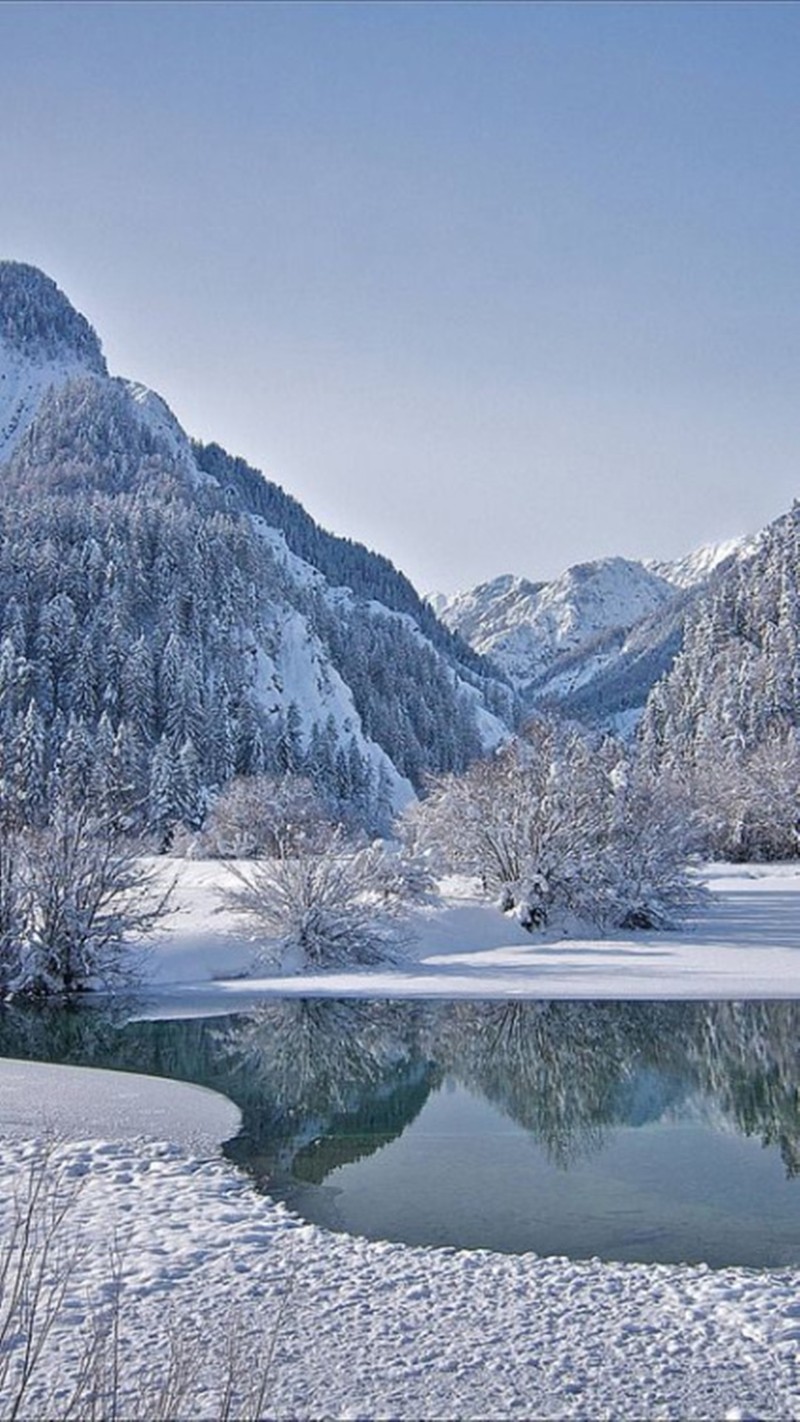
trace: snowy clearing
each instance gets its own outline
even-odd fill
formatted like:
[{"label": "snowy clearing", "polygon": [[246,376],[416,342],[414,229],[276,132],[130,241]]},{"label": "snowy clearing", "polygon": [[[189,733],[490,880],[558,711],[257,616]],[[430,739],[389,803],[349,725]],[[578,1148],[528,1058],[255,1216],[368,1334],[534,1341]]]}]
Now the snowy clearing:
[{"label": "snowy clearing", "polygon": [[223,861],[184,860],[177,863],[176,907],[153,942],[146,967],[147,985],[168,1000],[162,1007],[170,1015],[215,1010],[236,1010],[267,994],[404,997],[421,996],[580,998],[788,998],[800,996],[800,865],[711,865],[702,875],[711,892],[708,903],[674,933],[645,932],[599,939],[555,938],[524,932],[515,921],[479,900],[467,880],[445,880],[442,905],[415,912],[411,924],[415,937],[402,963],[381,968],[296,975],[263,974],[252,967],[258,950],[233,912],[220,909],[220,894],[232,879]]}]

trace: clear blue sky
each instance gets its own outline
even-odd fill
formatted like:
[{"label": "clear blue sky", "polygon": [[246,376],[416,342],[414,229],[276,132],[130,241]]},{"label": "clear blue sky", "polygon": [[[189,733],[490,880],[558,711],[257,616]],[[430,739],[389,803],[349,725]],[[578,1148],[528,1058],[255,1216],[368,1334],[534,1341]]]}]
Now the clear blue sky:
[{"label": "clear blue sky", "polygon": [[800,495],[800,6],[788,4],[255,4],[0,3],[0,254],[43,266],[98,328],[112,369],[157,388],[190,432],[243,454],[299,497],[324,524],[382,549],[424,589],[464,587],[509,569],[539,579],[581,559],[610,554],[674,556],[704,541],[758,528]]}]

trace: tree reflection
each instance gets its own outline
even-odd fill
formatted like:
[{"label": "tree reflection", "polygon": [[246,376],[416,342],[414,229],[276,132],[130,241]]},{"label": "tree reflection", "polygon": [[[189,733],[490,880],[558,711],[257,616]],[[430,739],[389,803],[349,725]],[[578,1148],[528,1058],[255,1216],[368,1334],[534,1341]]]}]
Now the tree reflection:
[{"label": "tree reflection", "polygon": [[266,1081],[274,1107],[282,1113],[345,1110],[382,1082],[388,1068],[414,1056],[412,1020],[402,1004],[316,999],[273,1000],[216,1032],[218,1044],[236,1070]]},{"label": "tree reflection", "polygon": [[553,1163],[564,1169],[601,1148],[608,1129],[690,1109],[778,1149],[789,1177],[800,1175],[800,1004],[794,1002],[702,1003],[469,1002],[439,1003],[274,999],[248,1014],[202,1021],[124,1021],[131,1007],[120,1003],[110,1010],[0,1008],[0,1054],[135,1070],[197,1082],[225,1093],[243,1110],[243,1130],[229,1149],[236,1159],[269,1181],[278,1173],[319,1183],[339,1164],[385,1145],[406,1128],[446,1077],[487,1100],[536,1139]]},{"label": "tree reflection", "polygon": [[442,1039],[449,1075],[475,1093],[484,1096],[512,1120],[532,1134],[554,1163],[565,1168],[579,1157],[602,1147],[605,1127],[613,1121],[619,1084],[631,1071],[631,1049],[623,1021],[584,1004],[564,1002],[517,1002],[490,1004],[465,1004],[454,1007],[443,1025]]},{"label": "tree reflection", "polygon": [[[307,1001],[275,1002],[225,1030],[225,1052],[241,1073],[264,1082],[269,1106],[248,1117],[248,1129],[263,1147],[281,1137],[280,1168],[318,1182],[337,1165],[375,1149],[397,1136],[417,1115],[430,1091],[447,1078],[486,1099],[534,1137],[553,1163],[564,1169],[601,1148],[610,1127],[638,1124],[686,1109],[726,1123],[779,1149],[788,1174],[797,1174],[800,1160],[799,1057],[800,1007],[793,1003],[659,1003],[509,1002],[434,1004]],[[258,1173],[270,1173],[266,1157]]]},{"label": "tree reflection", "polygon": [[600,1147],[609,1127],[655,1119],[692,1101],[695,1111],[722,1118],[741,1133],[778,1147],[788,1175],[800,1174],[800,1003],[638,1003],[516,1002],[491,1004],[459,1004],[451,1008],[443,1035],[448,1071],[471,1090],[479,1092],[536,1138],[554,1163],[564,1168]]},{"label": "tree reflection", "polygon": [[237,1159],[246,1160],[260,1178],[277,1170],[318,1184],[336,1165],[360,1158],[393,1140],[416,1116],[439,1078],[433,1065],[420,1053],[418,1023],[422,1009],[411,1004],[311,999],[272,1000],[248,1016],[217,1029],[218,1044],[237,1079],[260,1083],[257,1108],[246,1111],[246,1139],[240,1138],[230,1149]]},{"label": "tree reflection", "polygon": [[724,1002],[711,1005],[711,1010],[696,1012],[695,1030],[686,1036],[683,1044],[686,1060],[699,1088],[716,1101],[721,1111],[743,1135],[759,1137],[764,1146],[777,1146],[789,1178],[800,1177],[800,1002]]},{"label": "tree reflection", "polygon": [[45,1062],[98,1065],[113,1053],[118,1030],[129,1018],[132,1007],[131,999],[115,999],[112,1003],[90,1010],[82,1006],[47,1003],[36,1006],[14,1002],[0,1003],[0,1056]]}]

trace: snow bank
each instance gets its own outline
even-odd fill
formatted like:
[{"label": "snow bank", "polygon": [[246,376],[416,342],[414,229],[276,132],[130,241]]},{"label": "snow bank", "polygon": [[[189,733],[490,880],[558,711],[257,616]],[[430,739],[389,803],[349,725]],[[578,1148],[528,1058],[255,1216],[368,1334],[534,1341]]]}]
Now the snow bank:
[{"label": "snow bank", "polygon": [[[169,999],[169,1013],[197,1011],[202,997],[203,1010],[234,1010],[260,994],[407,997],[508,997],[594,999],[715,998],[794,998],[800,996],[800,865],[710,866],[703,876],[710,890],[709,902],[676,932],[618,935],[602,939],[555,938],[525,933],[516,922],[481,901],[467,880],[445,880],[441,906],[417,911],[410,920],[414,940],[403,963],[380,969],[279,976],[251,976],[258,948],[232,911],[220,908],[221,896],[231,875],[222,861],[179,861],[176,909],[154,943],[147,968],[148,986]],[[173,862],[163,872],[176,872]]]},{"label": "snow bank", "polygon": [[[115,1239],[123,1261],[121,1354],[124,1384],[167,1358],[175,1328],[198,1341],[193,1417],[213,1416],[204,1371],[231,1325],[251,1371],[274,1345],[265,1412],[275,1418],[456,1417],[793,1417],[800,1408],[797,1362],[800,1321],[797,1272],[711,1271],[702,1267],[620,1265],[412,1248],[334,1235],[302,1223],[262,1196],[222,1161],[197,1163],[172,1146],[114,1143],[72,1142],[61,1147],[52,1166],[83,1182],[70,1216],[86,1247],[79,1259],[59,1324],[49,1342],[43,1390],[66,1388],[84,1327],[108,1299],[108,1241]],[[29,1144],[0,1144],[0,1201],[7,1202],[32,1153]]]},{"label": "snow bank", "polygon": [[94,1137],[110,1140],[140,1136],[175,1142],[201,1154],[217,1154],[219,1143],[235,1135],[241,1126],[241,1112],[228,1098],[200,1086],[143,1075],[89,1068],[0,1059],[0,1131],[6,1139],[46,1136],[60,1140]]}]

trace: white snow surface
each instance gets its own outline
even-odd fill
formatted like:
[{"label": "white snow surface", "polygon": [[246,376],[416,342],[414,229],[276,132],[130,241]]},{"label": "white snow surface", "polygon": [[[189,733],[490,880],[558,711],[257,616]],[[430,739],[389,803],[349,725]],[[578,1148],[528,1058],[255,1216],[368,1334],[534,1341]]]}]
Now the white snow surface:
[{"label": "white snow surface", "polygon": [[641,563],[620,558],[607,558],[570,567],[554,582],[539,584],[508,574],[434,605],[442,621],[459,633],[477,651],[491,658],[517,686],[523,686],[546,671],[558,655],[583,648],[601,633],[614,628],[627,628],[674,597],[676,588]]},{"label": "white snow surface", "polygon": [[618,999],[800,998],[800,865],[712,865],[701,873],[710,891],[707,903],[675,931],[615,935],[600,939],[526,933],[515,920],[483,901],[471,881],[455,878],[443,882],[441,903],[414,911],[408,926],[413,936],[402,963],[378,968],[255,977],[250,973],[259,949],[232,911],[222,906],[222,895],[234,881],[223,860],[161,861],[164,874],[177,873],[175,908],[151,945],[146,975],[153,999],[146,1015],[235,1010],[261,995],[290,994],[329,996]]},{"label": "white snow surface", "polygon": [[705,581],[718,566],[730,558],[744,559],[752,555],[758,546],[760,535],[742,536],[721,542],[707,544],[678,559],[670,561],[646,560],[644,566],[652,572],[665,579],[677,588],[687,589]]},{"label": "white snow surface", "polygon": [[[174,1144],[192,1138],[194,1113],[201,1097],[220,1137],[230,1133],[212,1092],[113,1073],[0,1062],[0,1238],[17,1189],[52,1118],[52,1101],[73,1094],[74,1111],[48,1167],[53,1176],[80,1185],[68,1218],[83,1247],[39,1371],[29,1416],[57,1415],[85,1334],[109,1303],[111,1240],[122,1258],[122,1395],[162,1363],[176,1328],[197,1342],[192,1417],[219,1415],[209,1379],[232,1334],[248,1362],[270,1355],[266,1415],[278,1418],[642,1418],[793,1418],[800,1413],[800,1271],[627,1264],[418,1248],[339,1235],[305,1223],[256,1190],[232,1165]],[[711,903],[682,933],[598,942],[546,942],[523,933],[454,880],[447,884],[447,908],[422,912],[415,960],[398,971],[247,984],[247,990],[497,995],[644,996],[797,996],[800,983],[800,869],[788,866],[710,868]],[[177,982],[208,993],[214,968],[241,969],[251,948],[228,913],[214,914],[221,864],[187,860],[180,868],[179,905],[151,955],[151,982]],[[216,987],[229,1007],[242,1005],[233,980]],[[173,1088],[167,1116],[159,1116],[154,1087]],[[109,1131],[108,1114],[114,1103],[123,1109],[123,1121]]]},{"label": "white snow surface", "polygon": [[[166,1144],[82,1141],[59,1146],[52,1167],[82,1182],[71,1218],[85,1246],[42,1369],[41,1398],[66,1389],[83,1330],[108,1302],[109,1242],[114,1238],[122,1258],[122,1375],[146,1372],[167,1356],[170,1334],[177,1326],[199,1341],[193,1417],[218,1416],[203,1396],[204,1370],[223,1350],[231,1328],[252,1371],[274,1341],[265,1415],[278,1418],[748,1417],[791,1418],[800,1406],[797,1365],[800,1324],[796,1271],[709,1270],[702,1267],[623,1265],[416,1248],[335,1235],[301,1221],[254,1191],[245,1179],[221,1161],[199,1161]],[[0,1197],[6,1205],[32,1154],[29,1143],[1,1142]]]},{"label": "white snow surface", "polygon": [[158,1140],[168,1139],[200,1154],[216,1154],[219,1142],[237,1134],[242,1118],[238,1107],[218,1093],[196,1085],[126,1072],[3,1059],[0,1063],[0,1133],[5,1138],[25,1139],[45,1134],[60,1141],[86,1139],[87,1129],[106,1140],[146,1137]]},{"label": "white snow surface", "polygon": [[[108,1302],[109,1242],[115,1238],[123,1265],[121,1355],[128,1374],[144,1373],[167,1356],[170,1334],[177,1327],[199,1341],[193,1417],[218,1415],[203,1397],[204,1371],[224,1351],[226,1330],[232,1330],[252,1369],[274,1341],[266,1414],[275,1418],[736,1417],[791,1418],[800,1404],[796,1363],[800,1330],[796,1271],[709,1270],[703,1267],[623,1265],[409,1247],[335,1235],[301,1221],[254,1191],[245,1179],[221,1161],[199,1161],[170,1146],[138,1141],[95,1142],[88,1140],[60,1145],[52,1167],[82,1182],[71,1217],[85,1247],[42,1370],[41,1398],[66,1389],[83,1330]],[[29,1143],[0,1142],[0,1198],[6,1205],[33,1152]]]}]

